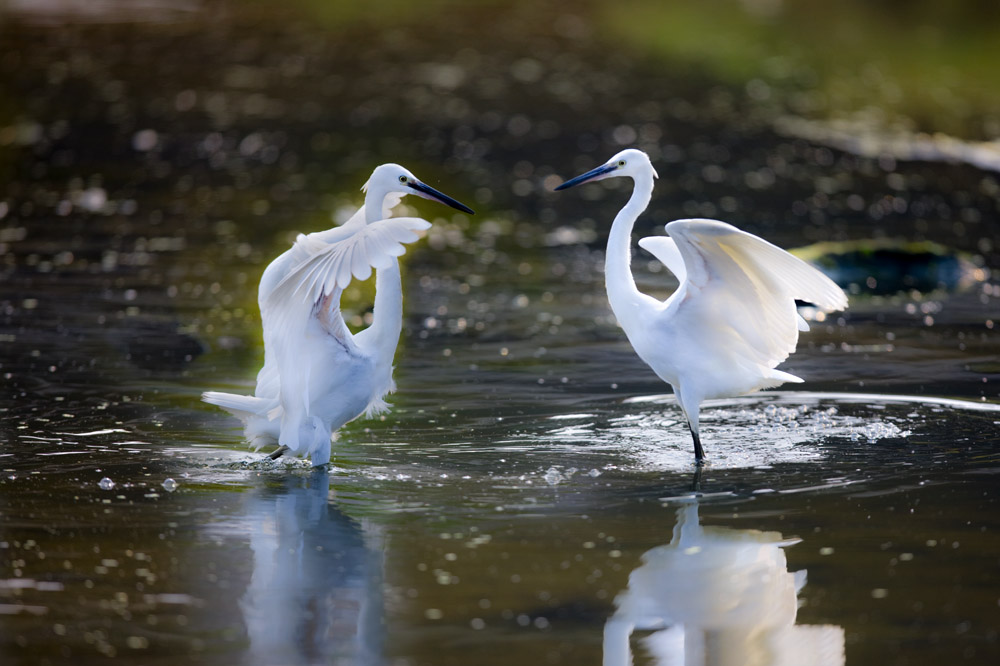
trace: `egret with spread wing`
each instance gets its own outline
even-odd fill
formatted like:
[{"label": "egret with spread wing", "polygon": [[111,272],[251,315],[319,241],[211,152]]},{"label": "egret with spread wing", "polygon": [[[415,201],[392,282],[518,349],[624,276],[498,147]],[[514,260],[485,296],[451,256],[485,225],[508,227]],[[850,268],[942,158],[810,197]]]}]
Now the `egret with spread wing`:
[{"label": "egret with spread wing", "polygon": [[648,237],[638,243],[658,259],[681,281],[677,290],[663,302],[638,291],[631,272],[631,233],[636,220],[650,202],[656,173],[646,153],[632,148],[616,154],[610,161],[555,188],[561,190],[587,182],[616,177],[631,177],[635,186],[629,201],[614,219],[607,246],[605,270],[606,287],[611,308],[638,355],[663,380],[670,383],[692,434],[696,460],[700,463],[705,459],[699,433],[699,409],[703,400],[741,395],[802,379],[774,368],[795,350],[799,333],[809,327],[797,312],[795,299],[810,302],[825,311],[842,310],[848,305],[845,293],[817,269],[766,241],[720,221],[700,219],[678,220],[665,225],[670,237]]},{"label": "egret with spread wing", "polygon": [[[343,425],[364,413],[370,416],[388,409],[383,396],[395,390],[392,374],[394,354],[402,327],[402,286],[397,257],[406,252],[403,244],[416,241],[420,232],[432,226],[426,220],[410,217],[389,218],[391,209],[408,193],[439,202],[471,214],[470,208],[419,181],[412,173],[395,163],[377,166],[365,186],[365,204],[343,225],[324,231],[298,236],[293,246],[270,264],[261,278],[258,300],[262,318],[266,362],[258,375],[254,396],[208,391],[202,399],[230,411],[244,422],[247,440],[258,447],[268,443],[279,443],[272,459],[287,451],[302,456],[309,455],[315,467],[329,463],[333,434]],[[353,278],[365,280],[376,269],[376,292],[371,326],[354,335],[348,330],[340,310],[340,295]]]}]

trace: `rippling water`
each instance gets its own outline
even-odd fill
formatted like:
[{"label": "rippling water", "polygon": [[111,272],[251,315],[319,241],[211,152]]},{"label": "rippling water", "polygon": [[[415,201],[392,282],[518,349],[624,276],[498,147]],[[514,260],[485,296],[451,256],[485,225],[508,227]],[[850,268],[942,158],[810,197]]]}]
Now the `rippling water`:
[{"label": "rippling water", "polygon": [[[998,655],[997,523],[1000,428],[996,263],[996,175],[968,164],[906,161],[904,153],[867,156],[774,131],[775,120],[732,87],[622,49],[609,57],[588,14],[519,8],[501,16],[473,7],[428,25],[410,17],[383,31],[347,20],[334,28],[304,14],[186,2],[149,24],[120,25],[20,12],[0,28],[0,164],[0,375],[0,657],[11,664],[105,663],[392,664],[745,664],[994,663]],[[876,273],[862,259],[879,247],[878,284],[849,277],[850,310],[814,323],[785,369],[807,380],[799,389],[706,403],[701,427],[710,465],[698,472],[674,398],[631,350],[607,307],[601,270],[603,237],[626,192],[613,184],[559,199],[550,186],[634,142],[650,152],[662,177],[642,234],[682,215],[718,215],[790,248],[829,240],[854,242],[848,276]],[[390,414],[344,427],[328,471],[247,451],[235,419],[198,401],[203,389],[250,391],[262,358],[255,286],[264,267],[298,232],[324,228],[360,201],[358,189],[373,165],[395,160],[482,212],[473,219],[414,203],[436,226],[405,258],[406,317]],[[637,250],[633,267],[642,290],[665,296],[674,285],[661,266]],[[364,325],[372,285],[360,285],[344,296],[350,324]],[[941,253],[922,260],[892,239],[934,242]],[[488,15],[492,31],[467,32]]]}]

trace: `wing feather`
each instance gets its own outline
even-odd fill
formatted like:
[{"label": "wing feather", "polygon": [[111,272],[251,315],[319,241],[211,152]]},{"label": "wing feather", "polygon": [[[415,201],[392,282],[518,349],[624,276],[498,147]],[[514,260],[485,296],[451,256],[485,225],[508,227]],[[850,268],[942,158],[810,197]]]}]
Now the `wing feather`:
[{"label": "wing feather", "polygon": [[673,238],[663,236],[640,238],[638,245],[655,256],[679,281],[683,282],[687,274],[684,260]]},{"label": "wing feather", "polygon": [[371,264],[366,253],[360,252],[356,246],[355,249],[352,264],[352,273],[360,280],[365,280],[369,278],[372,272]]},{"label": "wing feather", "polygon": [[[295,367],[279,358],[289,341],[299,340],[314,317],[320,315],[325,329],[351,354],[358,353],[353,337],[343,322],[339,307],[340,294],[353,278],[366,279],[371,275],[371,267],[385,267],[406,249],[399,241],[409,242],[418,238],[414,230],[425,230],[431,224],[419,218],[392,218],[369,224],[357,224],[335,242],[329,243],[311,236],[299,235],[291,254],[299,260],[268,293],[261,303],[261,308],[266,348],[276,350],[277,368]],[[283,387],[285,382],[283,377],[280,383]],[[294,355],[294,348],[287,351]]]},{"label": "wing feather", "polygon": [[354,277],[365,279],[371,275],[371,267],[387,266],[388,261],[405,253],[404,243],[411,243],[419,238],[417,231],[425,230],[432,225],[421,218],[400,217],[381,220],[373,223],[354,227],[353,233],[332,243],[326,243],[312,239],[308,236],[301,236],[295,241],[301,258],[272,290],[268,298],[269,304],[291,298],[313,304],[336,289],[344,289]]},{"label": "wing feather", "polygon": [[[782,249],[758,237],[740,230],[726,223],[714,220],[691,219],[674,221],[667,225],[667,231],[679,246],[683,243],[691,244],[714,245],[723,250],[737,262],[764,279],[773,281],[792,294],[794,298],[813,303],[825,311],[841,310],[847,307],[847,298],[843,290],[816,268]],[[687,265],[689,257],[682,247],[678,247]],[[705,261],[699,260],[694,263],[701,268],[705,268]],[[692,275],[692,280],[704,279],[703,275]]]},{"label": "wing feather", "polygon": [[[666,226],[678,254],[683,260],[686,278],[671,301],[676,299],[678,315],[688,318],[707,337],[712,339],[713,347],[724,350],[735,362],[772,369],[795,350],[803,321],[796,311],[795,300],[807,301],[826,311],[838,310],[847,307],[847,298],[843,291],[819,270],[770,243],[722,222],[711,220],[677,220]],[[669,267],[677,257],[669,254],[661,257],[668,245],[656,238],[642,240],[655,242],[648,249]]]}]

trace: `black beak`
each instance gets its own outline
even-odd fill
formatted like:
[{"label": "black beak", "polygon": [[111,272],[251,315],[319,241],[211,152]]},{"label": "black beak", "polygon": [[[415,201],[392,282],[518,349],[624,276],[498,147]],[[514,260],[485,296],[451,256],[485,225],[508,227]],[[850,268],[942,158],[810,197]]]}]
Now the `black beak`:
[{"label": "black beak", "polygon": [[428,199],[435,200],[454,208],[469,214],[475,214],[472,209],[458,201],[419,181],[411,181],[408,186],[417,192],[418,195]]},{"label": "black beak", "polygon": [[605,164],[565,182],[555,188],[556,191],[567,189],[583,183],[608,173],[615,170],[618,166],[614,165]]}]

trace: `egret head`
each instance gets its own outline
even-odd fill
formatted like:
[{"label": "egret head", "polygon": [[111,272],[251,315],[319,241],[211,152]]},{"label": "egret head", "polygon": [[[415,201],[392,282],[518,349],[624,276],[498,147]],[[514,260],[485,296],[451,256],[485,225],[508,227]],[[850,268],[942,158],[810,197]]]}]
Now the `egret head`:
[{"label": "egret head", "polygon": [[467,206],[427,185],[418,179],[407,169],[397,164],[390,163],[378,166],[373,172],[370,178],[362,187],[363,191],[382,198],[391,193],[402,195],[413,194],[423,198],[436,201],[470,214],[474,214],[473,210]]},{"label": "egret head", "polygon": [[571,179],[556,187],[555,190],[563,190],[587,182],[600,180],[615,177],[630,177],[635,178],[645,173],[651,173],[653,177],[658,177],[646,153],[637,149],[626,149],[616,154],[606,163],[581,175]]}]

